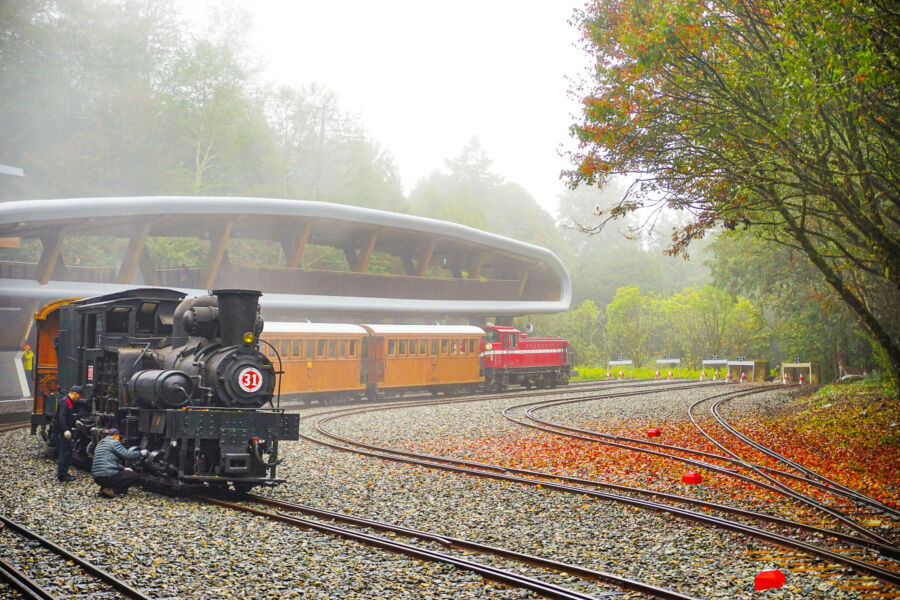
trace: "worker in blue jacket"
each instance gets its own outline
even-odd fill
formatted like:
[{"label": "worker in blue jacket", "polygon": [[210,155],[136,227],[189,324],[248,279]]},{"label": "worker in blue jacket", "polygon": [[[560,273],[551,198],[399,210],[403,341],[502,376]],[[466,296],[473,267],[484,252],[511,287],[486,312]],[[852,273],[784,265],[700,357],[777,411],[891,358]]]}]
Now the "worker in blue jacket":
[{"label": "worker in blue jacket", "polygon": [[100,487],[100,495],[105,497],[112,498],[119,494],[124,494],[130,486],[140,481],[140,475],[131,469],[124,466],[123,461],[135,460],[147,456],[148,452],[146,449],[136,450],[128,450],[119,440],[119,431],[113,427],[107,431],[107,435],[98,443],[94,451],[91,473],[95,481]]}]

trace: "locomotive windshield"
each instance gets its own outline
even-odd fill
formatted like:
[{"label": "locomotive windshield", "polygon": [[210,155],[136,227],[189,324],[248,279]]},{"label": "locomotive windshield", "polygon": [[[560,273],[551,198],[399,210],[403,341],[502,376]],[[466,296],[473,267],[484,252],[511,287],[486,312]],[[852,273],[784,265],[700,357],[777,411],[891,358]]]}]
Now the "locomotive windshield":
[{"label": "locomotive windshield", "polygon": [[488,330],[486,333],[486,337],[485,341],[490,343],[494,343],[499,342],[499,332],[492,330]]}]

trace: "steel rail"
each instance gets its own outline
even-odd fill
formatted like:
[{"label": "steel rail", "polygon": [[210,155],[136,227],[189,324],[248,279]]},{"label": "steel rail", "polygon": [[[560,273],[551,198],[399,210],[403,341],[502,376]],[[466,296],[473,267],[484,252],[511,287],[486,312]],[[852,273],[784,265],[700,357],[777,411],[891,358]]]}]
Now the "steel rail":
[{"label": "steel rail", "polygon": [[19,422],[4,423],[0,424],[0,433],[4,433],[24,428],[29,425],[29,421],[23,421]]},{"label": "steel rail", "polygon": [[[326,437],[357,447],[349,447],[312,438],[301,433],[302,439],[341,451],[428,468],[505,481],[568,493],[588,496],[670,514],[694,521],[751,536],[773,544],[788,547],[847,566],[859,572],[868,574],[893,585],[900,585],[900,573],[863,561],[846,557],[831,551],[802,541],[747,525],[665,504],[597,491],[592,489],[561,484],[551,481],[508,475],[515,470],[497,465],[489,466],[492,470],[477,468],[478,463],[441,457],[431,457],[359,442],[324,430],[323,424],[345,415],[335,414],[316,423],[316,430]],[[552,474],[538,473],[539,478],[560,479]],[[411,458],[418,455],[425,458]],[[321,413],[313,416],[325,416]]]},{"label": "steel rail", "polygon": [[[801,530],[831,538],[856,546],[869,548],[891,558],[900,558],[900,554],[893,546],[887,547],[875,541],[820,527],[752,511],[667,493],[602,482],[593,480],[510,467],[505,467],[470,461],[458,461],[448,458],[376,446],[371,446],[381,451],[403,456],[422,457],[432,460],[469,467],[474,466],[486,470],[523,475],[529,477],[549,478],[577,485],[586,485],[649,497],[661,498],[667,501],[691,505]],[[427,406],[465,402],[470,401],[465,399],[450,400],[433,400],[414,403],[402,402],[386,405],[363,407],[353,407],[303,416],[304,420],[319,416],[328,415],[335,417],[396,408]],[[636,450],[692,464],[696,462],[685,458],[611,442],[550,430],[545,430],[556,434],[592,442],[596,442],[631,450]],[[778,489],[747,476],[721,467],[701,463],[703,467],[728,474],[777,493]],[[572,400],[552,401],[560,404],[605,398],[627,396],[632,393],[620,393]],[[504,409],[505,417],[526,427],[541,430],[545,429],[506,415],[505,411],[515,407]],[[313,443],[324,443],[301,434],[302,438]],[[546,400],[532,405],[549,404]],[[355,443],[345,437],[345,443]],[[695,384],[687,387],[700,387]]]},{"label": "steel rail", "polygon": [[[836,539],[856,546],[868,548],[895,559],[900,559],[900,552],[893,546],[886,546],[874,540],[859,537],[837,531],[762,513],[668,493],[566,476],[543,474],[544,476],[580,485],[587,485],[664,499],[668,501],[702,507],[773,524],[792,528]],[[729,469],[679,456],[585,436],[567,431],[560,431],[519,420],[507,415],[508,419],[525,427],[584,441],[599,443],[627,450],[636,451],[697,466],[734,477],[775,493],[780,493],[779,489],[737,472]],[[510,472],[518,471],[514,469],[506,469]]]},{"label": "steel rail", "polygon": [[[571,426],[545,420],[534,416],[534,412],[562,405],[581,401],[580,398],[575,400],[555,400],[530,403],[504,409],[505,411],[528,406],[532,407],[525,413],[529,418],[546,426],[598,437],[615,442],[608,445],[618,446],[618,442],[626,442],[681,452],[725,462],[739,466],[747,465],[746,461],[736,459],[731,456],[678,446],[629,437],[610,434]],[[775,475],[788,478],[811,485],[820,489],[841,495],[846,495],[818,481],[812,481],[800,475],[763,465],[750,463],[757,468]],[[737,473],[733,470],[699,461],[689,463],[709,469],[725,473]],[[766,489],[776,491],[774,487],[751,478],[745,480]],[[512,417],[506,417],[527,427],[529,425]],[[683,458],[662,453],[658,454],[679,460]],[[620,447],[631,448],[640,451],[644,449],[624,445]],[[763,390],[763,387],[757,387],[753,390]],[[726,394],[709,397],[716,398]]]},{"label": "steel rail", "polygon": [[891,508],[873,498],[826,477],[756,441],[739,431],[724,419],[719,412],[719,406],[731,400],[727,398],[713,404],[710,410],[720,425],[733,435],[748,445],[784,464],[789,466],[803,473],[806,477],[801,479],[808,482],[810,478],[822,482],[826,488],[832,491],[836,489],[842,491],[844,496],[854,499],[858,502],[867,505],[893,517],[900,518],[900,511]]},{"label": "steel rail", "polygon": [[[422,560],[449,564],[455,567],[477,573],[485,578],[518,588],[527,589],[547,598],[563,600],[597,600],[597,597],[570,590],[557,585],[502,569],[481,564],[441,552],[435,551],[340,527],[312,520],[295,517],[281,513],[273,513],[213,498],[205,498],[208,502],[232,509],[246,512],[292,525],[335,535],[344,539],[349,539],[375,547],[401,553]],[[680,595],[664,597],[690,600],[690,597]]]},{"label": "steel rail", "polygon": [[0,521],[7,527],[26,537],[33,539],[49,550],[61,557],[78,565],[85,571],[106,583],[127,597],[139,600],[152,600],[151,598],[119,579],[91,563],[68,551],[24,526],[0,514]]},{"label": "steel rail", "polygon": [[674,591],[604,572],[537,556],[454,537],[419,530],[315,508],[305,505],[267,498],[263,496],[249,495],[250,500],[275,508],[285,509],[311,515],[321,519],[329,519],[381,531],[390,532],[438,543],[451,548],[457,548],[492,554],[531,565],[577,575],[584,578],[600,581],[663,599],[675,599],[682,600],[690,597]]},{"label": "steel rail", "polygon": [[4,558],[0,557],[0,579],[7,581],[20,594],[24,597],[36,600],[57,600],[55,596],[41,586],[33,579],[18,569],[12,564]]},{"label": "steel rail", "polygon": [[[763,472],[749,463],[744,461],[743,465],[768,481],[780,489],[782,494],[819,510],[833,517],[851,529],[885,546],[900,549],[893,541],[862,526],[846,515],[802,493],[797,491],[775,478]],[[688,408],[688,416],[696,428],[712,443],[739,461],[743,461],[742,457],[726,447],[701,427],[692,413],[693,409],[709,399],[700,399]]]},{"label": "steel rail", "polygon": [[[576,439],[595,442],[619,448],[640,452],[697,466],[735,478],[772,492],[785,495],[783,487],[768,484],[728,468],[684,457],[607,440],[623,440],[690,453],[699,453],[690,449],[628,438],[554,423],[534,416],[533,411],[574,402],[570,400],[533,403],[504,409],[502,413],[507,419],[523,426]],[[851,544],[872,548],[887,556],[900,559],[900,548],[890,540],[886,544],[879,540],[861,538],[822,528],[784,519],[777,519],[784,522],[780,524],[840,539]],[[764,470],[818,487],[826,491],[836,492],[826,485],[794,474],[749,463],[741,459],[707,453],[700,453],[712,457],[746,467],[756,472]],[[525,414],[532,420],[545,426],[541,427],[513,417],[507,412],[524,406],[532,406]],[[774,522],[772,517],[750,511],[744,511],[758,520]],[[750,394],[762,388],[739,393],[740,396]],[[728,507],[719,508],[734,514],[735,509]],[[604,438],[585,437],[579,434]],[[838,491],[838,495],[847,496]],[[714,399],[719,395],[704,400]]]}]

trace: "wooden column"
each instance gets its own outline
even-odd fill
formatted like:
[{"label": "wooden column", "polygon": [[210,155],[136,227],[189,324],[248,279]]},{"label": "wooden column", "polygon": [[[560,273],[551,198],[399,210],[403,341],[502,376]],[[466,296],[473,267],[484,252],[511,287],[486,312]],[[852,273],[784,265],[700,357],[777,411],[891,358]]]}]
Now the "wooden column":
[{"label": "wooden column", "polygon": [[521,298],[533,265],[529,264],[524,267],[521,277],[520,275],[520,282],[518,295],[520,299]]},{"label": "wooden column", "polygon": [[151,261],[148,250],[145,245],[138,257],[138,265],[140,269],[144,283],[148,285],[160,285],[158,274]]},{"label": "wooden column", "polygon": [[311,232],[312,223],[310,220],[306,225],[300,236],[291,240],[286,251],[286,267],[296,269],[300,267],[303,254]]},{"label": "wooden column", "polygon": [[40,236],[43,248],[42,254],[35,272],[35,279],[42,285],[46,285],[49,281],[60,256],[63,239],[63,232],[62,228],[58,227]]},{"label": "wooden column", "polygon": [[419,260],[418,269],[416,275],[420,277],[424,276],[428,269],[435,249],[436,241],[432,241]]},{"label": "wooden column", "polygon": [[364,273],[367,269],[370,258],[375,246],[378,236],[378,231],[373,231],[370,235],[369,239],[365,247],[361,251],[354,266],[354,271],[358,273]]},{"label": "wooden column", "polygon": [[222,225],[215,233],[211,245],[207,261],[207,275],[204,286],[204,289],[210,290],[214,288],[214,284],[225,253],[233,225],[233,221],[229,220]]},{"label": "wooden column", "polygon": [[120,270],[117,277],[117,283],[133,283],[134,275],[139,263],[139,260],[144,251],[146,240],[149,234],[150,226],[150,222],[145,222],[142,226],[137,229],[130,238],[128,246],[125,252]]}]

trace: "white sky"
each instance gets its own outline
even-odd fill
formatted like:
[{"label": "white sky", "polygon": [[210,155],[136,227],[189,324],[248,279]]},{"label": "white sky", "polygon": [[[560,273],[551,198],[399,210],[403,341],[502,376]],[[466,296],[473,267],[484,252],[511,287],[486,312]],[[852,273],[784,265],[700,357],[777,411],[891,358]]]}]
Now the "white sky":
[{"label": "white sky", "polygon": [[[493,160],[492,171],[522,186],[548,211],[555,214],[558,194],[564,189],[558,173],[569,165],[559,154],[560,144],[569,144],[568,128],[578,105],[568,98],[568,77],[580,77],[586,58],[575,46],[579,34],[567,21],[584,0],[457,0],[451,3],[426,0],[319,0],[237,0],[255,19],[255,30],[248,38],[267,66],[266,79],[286,84],[319,83],[337,93],[343,110],[357,114],[375,139],[392,152],[407,192],[423,177],[444,166],[444,159],[456,156],[473,135],[477,135],[486,154]],[[200,19],[211,0],[180,0],[187,16]]]}]

